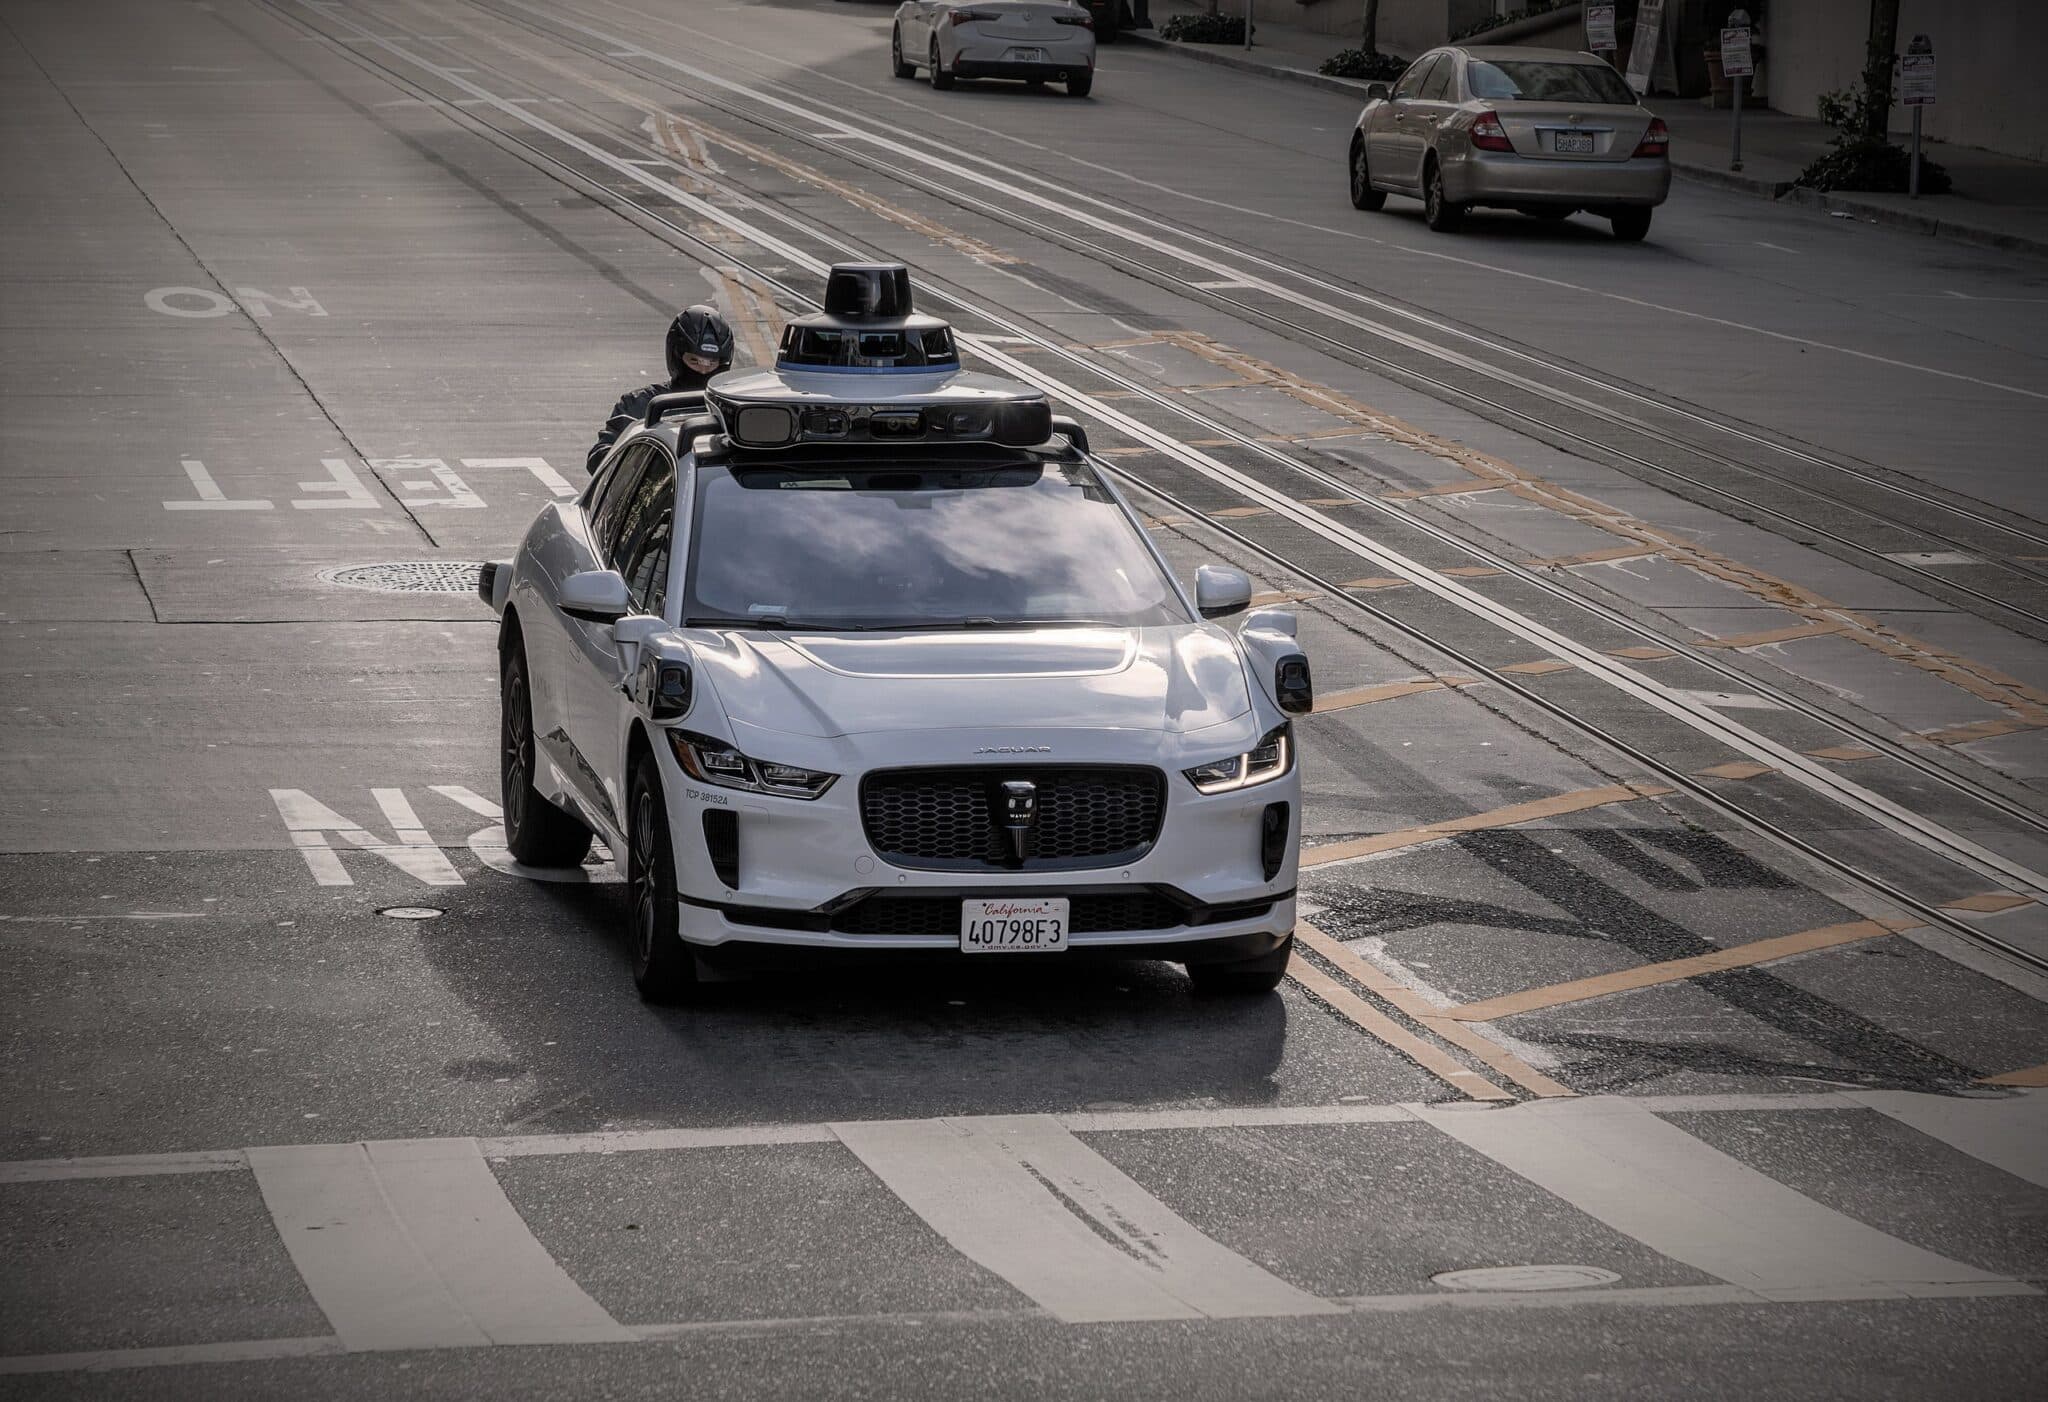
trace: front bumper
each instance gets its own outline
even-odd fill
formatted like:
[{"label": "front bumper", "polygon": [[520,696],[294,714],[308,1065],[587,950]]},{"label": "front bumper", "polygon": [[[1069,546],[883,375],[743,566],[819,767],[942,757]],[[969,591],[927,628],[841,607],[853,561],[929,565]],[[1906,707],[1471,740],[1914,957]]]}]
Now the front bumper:
[{"label": "front bumper", "polygon": [[[1221,794],[1200,794],[1177,770],[1183,762],[1208,755],[1151,755],[1166,772],[1166,796],[1157,838],[1142,854],[1108,865],[923,869],[891,863],[871,845],[862,817],[860,770],[903,768],[909,754],[879,750],[814,801],[713,789],[686,777],[665,744],[656,750],[668,804],[683,938],[701,950],[736,943],[866,951],[958,951],[960,898],[1062,896],[1072,901],[1069,949],[1116,948],[1179,960],[1175,947],[1240,938],[1272,948],[1293,929],[1301,811],[1299,768],[1271,782]],[[1134,762],[1129,735],[1069,732],[1060,735],[1062,760],[1081,766]],[[773,755],[774,759],[825,768],[826,751]],[[1285,822],[1266,843],[1266,811],[1284,804]],[[1276,852],[1277,867],[1266,875],[1267,853]]]},{"label": "front bumper", "polygon": [[1652,157],[1632,158],[1622,161],[1582,161],[1533,158],[1510,154],[1468,150],[1460,154],[1441,153],[1445,197],[1460,204],[1571,206],[1581,208],[1661,204],[1668,194],[1672,176],[1668,160]]}]

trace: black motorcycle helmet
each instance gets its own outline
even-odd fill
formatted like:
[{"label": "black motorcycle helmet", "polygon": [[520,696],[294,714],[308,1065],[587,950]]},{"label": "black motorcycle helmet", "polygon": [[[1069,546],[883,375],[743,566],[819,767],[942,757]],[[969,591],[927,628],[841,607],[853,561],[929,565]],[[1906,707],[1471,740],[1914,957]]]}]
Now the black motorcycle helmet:
[{"label": "black motorcycle helmet", "polygon": [[718,362],[713,374],[731,368],[734,348],[734,333],[724,318],[711,306],[699,304],[687,308],[675,317],[668,329],[665,342],[666,361],[672,385],[702,378],[685,364],[684,355],[690,353],[716,358]]}]

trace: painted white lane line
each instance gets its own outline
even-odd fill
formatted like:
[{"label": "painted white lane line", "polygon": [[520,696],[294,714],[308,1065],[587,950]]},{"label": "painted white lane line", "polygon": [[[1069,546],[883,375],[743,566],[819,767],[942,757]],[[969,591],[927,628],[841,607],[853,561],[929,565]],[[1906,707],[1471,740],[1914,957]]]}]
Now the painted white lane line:
[{"label": "painted white lane line", "polygon": [[1916,1297],[1930,1287],[2014,1285],[2009,1279],[1928,1252],[1827,1208],[1623,1099],[1547,1100],[1492,1113],[1418,1108],[1418,1116],[1451,1137],[1645,1246],[1771,1300],[1827,1298],[1834,1292],[1853,1292],[1857,1298]]},{"label": "painted white lane line", "polygon": [[147,1155],[89,1157],[67,1159],[0,1162],[0,1184],[120,1177],[167,1175],[245,1170],[249,1165],[242,1150],[229,1150]]},{"label": "painted white lane line", "polygon": [[621,1342],[633,1337],[574,1283],[529,1231],[487,1166],[474,1139],[445,1139],[249,1149],[248,1158],[278,1231],[302,1277],[348,1351],[529,1343]]},{"label": "painted white lane line", "polygon": [[[1827,766],[1719,714],[1684,693],[1581,644],[1313,509],[1292,497],[1008,355],[981,337],[960,335],[962,346],[1003,373],[1048,392],[1136,441],[1142,442],[1359,556],[1511,634],[1569,660],[1611,686],[1793,778],[1921,846],[1976,871],[2048,896],[2047,877],[1832,771]],[[614,169],[640,185],[818,276],[828,264],[726,209],[645,174],[587,140],[499,98],[440,65],[389,42],[379,42],[393,56],[475,96],[523,124]],[[988,309],[935,290],[935,297],[1060,354],[1065,349]],[[734,194],[735,204],[769,216],[807,236],[858,254],[834,234],[820,232],[743,194]],[[1174,412],[1214,434],[1230,436],[1223,426],[1180,403]],[[1094,370],[1129,389],[1139,384],[1095,366]],[[769,105],[796,110],[792,104],[755,94]],[[342,17],[323,11],[331,21],[366,32]],[[749,91],[706,73],[717,86]],[[1349,493],[1349,488],[1331,478],[1332,488]],[[646,57],[684,68],[648,52]],[[1282,458],[1312,476],[1320,474]]]},{"label": "painted white lane line", "polygon": [[346,1351],[340,1339],[332,1337],[287,1337],[184,1345],[84,1351],[55,1354],[0,1356],[0,1376],[82,1371],[91,1372],[199,1364],[213,1364],[338,1354]]},{"label": "painted white lane line", "polygon": [[1991,1099],[1961,1098],[1899,1092],[1850,1092],[1847,1098],[1886,1115],[1965,1154],[2039,1186],[2048,1187],[2048,1090],[2028,1090],[2007,1098]]},{"label": "painted white lane line", "polygon": [[1340,1307],[1293,1287],[1198,1232],[1126,1175],[1066,1131],[1050,1115],[836,1124],[837,1137],[892,1191],[960,1253],[1001,1277],[1062,1322],[1089,1322],[1339,1313]]}]

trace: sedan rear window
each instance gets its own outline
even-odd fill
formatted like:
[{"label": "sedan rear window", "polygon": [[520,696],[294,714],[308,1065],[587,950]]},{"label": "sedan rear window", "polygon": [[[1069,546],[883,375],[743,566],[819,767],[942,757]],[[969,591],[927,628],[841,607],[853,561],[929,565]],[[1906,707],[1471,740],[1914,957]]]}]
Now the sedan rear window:
[{"label": "sedan rear window", "polygon": [[1485,100],[1511,100],[1633,105],[1639,100],[1620,76],[1606,64],[1529,60],[1470,61],[1466,80],[1474,98]]},{"label": "sedan rear window", "polygon": [[1009,465],[700,466],[684,621],[698,626],[845,629],[1012,627],[1085,622],[1129,627],[1189,622],[1185,607],[1139,531],[1086,464],[1032,462]]}]

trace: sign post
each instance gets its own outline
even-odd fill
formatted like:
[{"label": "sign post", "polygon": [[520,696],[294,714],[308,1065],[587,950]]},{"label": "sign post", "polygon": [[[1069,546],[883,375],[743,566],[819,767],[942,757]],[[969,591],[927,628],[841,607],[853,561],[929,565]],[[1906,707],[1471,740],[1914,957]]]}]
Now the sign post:
[{"label": "sign post", "polygon": [[1740,172],[1742,168],[1741,143],[1743,102],[1745,81],[1754,71],[1751,38],[1751,18],[1746,10],[1738,8],[1730,13],[1720,35],[1722,68],[1733,84],[1733,109],[1730,171]]},{"label": "sign post", "polygon": [[1243,47],[1247,50],[1251,49],[1253,45],[1252,35],[1253,29],[1253,22],[1254,0],[1245,0],[1244,15],[1244,40]]},{"label": "sign post", "polygon": [[1901,102],[1912,110],[1912,143],[1909,182],[1909,196],[1916,199],[1919,193],[1922,135],[1922,108],[1935,103],[1936,81],[1936,62],[1931,37],[1925,34],[1916,34],[1900,60]]},{"label": "sign post", "polygon": [[1625,76],[1631,88],[1640,96],[1647,93],[1655,69],[1661,41],[1664,0],[1640,0],[1629,60]]},{"label": "sign post", "polygon": [[1618,49],[1615,19],[1616,4],[1610,3],[1588,3],[1583,10],[1588,49],[1597,53],[1610,54]]}]

